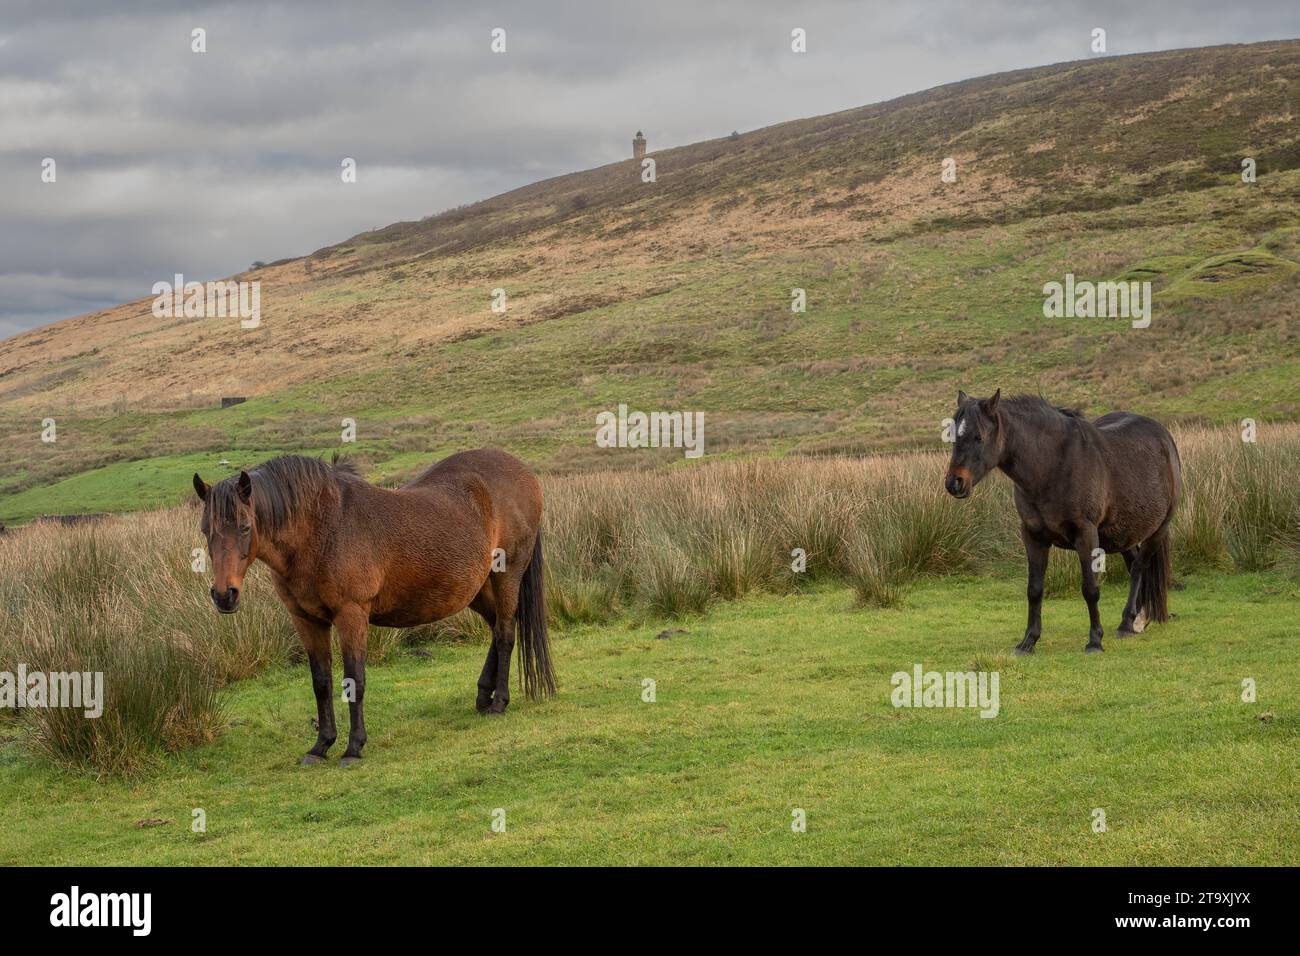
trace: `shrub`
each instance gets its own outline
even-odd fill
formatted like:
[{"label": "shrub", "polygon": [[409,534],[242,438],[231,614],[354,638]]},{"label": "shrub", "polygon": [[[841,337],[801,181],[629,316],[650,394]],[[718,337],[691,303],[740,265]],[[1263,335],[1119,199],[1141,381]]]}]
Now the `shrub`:
[{"label": "shrub", "polygon": [[688,553],[664,534],[651,539],[640,553],[636,578],[636,595],[641,605],[653,615],[673,618],[705,611],[713,598],[706,578],[691,561]]}]

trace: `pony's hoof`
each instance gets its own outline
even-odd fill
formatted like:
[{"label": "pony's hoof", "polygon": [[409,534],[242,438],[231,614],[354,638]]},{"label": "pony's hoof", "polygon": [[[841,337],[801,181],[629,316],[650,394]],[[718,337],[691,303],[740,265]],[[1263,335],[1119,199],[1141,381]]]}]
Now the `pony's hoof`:
[{"label": "pony's hoof", "polygon": [[1014,649],[1015,656],[1028,656],[1034,654],[1034,649],[1032,646],[1026,647],[1022,645],[1017,645]]},{"label": "pony's hoof", "polygon": [[475,705],[476,709],[479,713],[483,713],[487,711],[491,705],[492,701],[491,697],[485,698],[481,697],[476,700]]},{"label": "pony's hoof", "polygon": [[1104,648],[1100,645],[1087,644],[1084,649],[1084,653],[1103,653]]},{"label": "pony's hoof", "polygon": [[499,716],[504,714],[508,705],[498,700],[492,700],[494,701],[482,712],[489,716]]},{"label": "pony's hoof", "polygon": [[339,764],[340,767],[347,767],[361,762],[362,758],[359,756],[346,756],[346,755],[340,759]]},{"label": "pony's hoof", "polygon": [[1121,628],[1116,631],[1114,636],[1119,639],[1135,636],[1140,633],[1134,630],[1123,628]]},{"label": "pony's hoof", "polygon": [[307,766],[326,763],[326,759],[323,757],[312,753],[308,753],[303,758],[300,765]]}]

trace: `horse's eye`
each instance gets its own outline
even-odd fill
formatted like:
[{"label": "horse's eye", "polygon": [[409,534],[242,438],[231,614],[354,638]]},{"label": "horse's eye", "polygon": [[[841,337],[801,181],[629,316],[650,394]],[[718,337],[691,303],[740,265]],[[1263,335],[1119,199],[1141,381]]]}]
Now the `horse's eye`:
[{"label": "horse's eye", "polygon": [[239,534],[242,536],[248,536],[251,532],[251,526],[241,526],[239,529]]}]

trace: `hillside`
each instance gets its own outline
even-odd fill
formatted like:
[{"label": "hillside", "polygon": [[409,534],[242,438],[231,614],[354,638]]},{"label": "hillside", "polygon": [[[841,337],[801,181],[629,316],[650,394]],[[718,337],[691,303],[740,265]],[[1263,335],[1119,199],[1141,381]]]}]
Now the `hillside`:
[{"label": "hillside", "polygon": [[[706,412],[708,454],[838,453],[932,444],[958,388],[1035,391],[1097,411],[1126,406],[1173,421],[1300,418],[1300,40],[1080,61],[965,81],[880,104],[657,152],[657,182],[643,183],[633,160],[544,181],[461,209],[359,235],[346,242],[235,277],[262,282],[262,326],[245,331],[233,319],[155,319],[150,297],[0,341],[0,521],[21,521],[36,514],[141,507],[177,499],[196,468],[211,478],[283,450],[352,450],[376,480],[397,480],[443,452],[491,443],[509,448],[548,472],[680,463],[680,452],[597,449],[593,440],[596,412],[617,406]],[[1149,329],[1110,319],[1044,319],[1042,286],[1071,272],[1081,279],[1150,279],[1157,295]],[[340,446],[341,419],[357,420],[357,444]],[[791,287],[807,289],[808,312],[791,314]],[[1258,182],[1241,182],[1242,157],[1256,159]],[[57,419],[58,442],[41,442],[41,420]],[[492,289],[508,292],[505,314],[490,310]],[[940,180],[943,158],[956,159],[956,183]],[[249,395],[248,403],[219,410],[221,395]]]}]

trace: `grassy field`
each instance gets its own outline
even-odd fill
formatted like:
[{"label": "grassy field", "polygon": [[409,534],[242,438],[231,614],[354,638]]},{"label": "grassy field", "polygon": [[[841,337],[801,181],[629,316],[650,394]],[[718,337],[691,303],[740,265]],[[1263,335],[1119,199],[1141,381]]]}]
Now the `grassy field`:
[{"label": "grassy field", "polygon": [[[571,629],[555,641],[562,693],[546,704],[517,700],[503,719],[481,719],[472,708],[481,647],[471,642],[405,648],[371,671],[367,699],[370,740],[363,765],[300,767],[296,761],[311,742],[314,707],[305,666],[275,669],[226,691],[229,731],[217,743],[176,755],[142,779],[100,781],[29,759],[18,739],[0,745],[0,864],[521,863],[1300,864],[1295,808],[1300,801],[1300,674],[1294,666],[1300,587],[1278,574],[1194,574],[1170,600],[1177,619],[1130,640],[1109,639],[1105,655],[1083,655],[1087,613],[1077,596],[1047,602],[1039,653],[1028,659],[1009,655],[1023,628],[1023,581],[1017,569],[924,583],[897,610],[857,610],[847,589],[823,586],[805,594],[751,597],[675,624],[622,622]],[[989,669],[1000,672],[1000,714],[986,720],[973,710],[892,708],[890,675],[919,663],[929,670]],[[1103,590],[1103,623],[1113,633],[1124,595],[1112,586]],[[207,833],[189,830],[193,808],[206,811]],[[1258,702],[1242,702],[1242,680],[1257,681]],[[807,833],[790,829],[795,808],[806,811]],[[645,678],[656,681],[654,704],[641,701]],[[505,833],[490,829],[495,809],[505,809]],[[1106,833],[1091,829],[1096,808],[1105,810]],[[143,829],[146,818],[171,821]]]},{"label": "grassy field", "polygon": [[[704,462],[685,468],[547,478],[545,484],[544,539],[548,617],[554,629],[693,615],[754,594],[800,594],[813,585],[848,585],[860,606],[899,607],[917,582],[946,575],[985,573],[1021,553],[1009,481],[993,476],[968,502],[956,503],[939,487],[946,456],[937,452],[867,457]],[[136,776],[152,768],[162,754],[211,743],[226,730],[219,702],[223,687],[301,659],[301,649],[262,565],[253,566],[240,614],[225,618],[212,610],[204,551],[197,508],[184,505],[68,527],[39,522],[0,537],[0,672],[73,670],[106,674],[105,719],[87,720],[68,708],[0,710],[0,722],[26,723],[32,750],[69,767],[108,776]],[[1300,424],[1262,426],[1249,444],[1233,429],[1180,429],[1177,438],[1184,467],[1184,496],[1170,533],[1175,571],[1300,571],[1300,488],[1294,480]],[[445,621],[408,631],[372,627],[368,655],[375,664],[409,643],[482,638],[482,620],[468,610]],[[1049,564],[1045,587],[1050,595],[1079,593],[1077,558],[1058,550]],[[1113,562],[1104,584],[1124,587],[1123,566]]]}]

